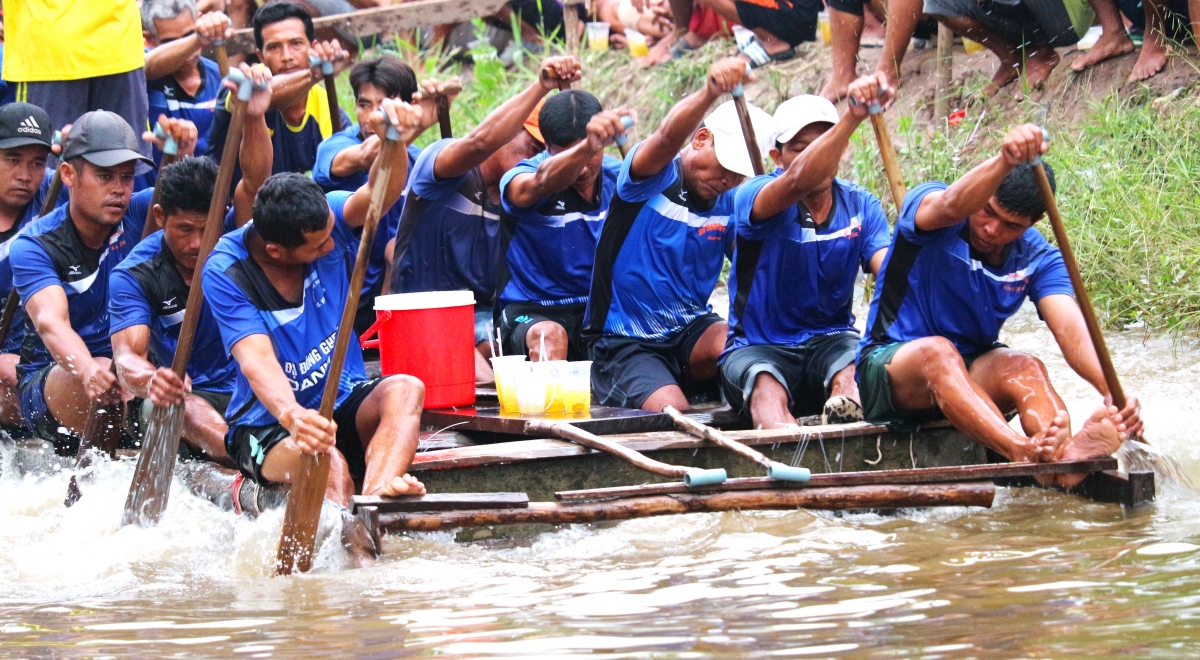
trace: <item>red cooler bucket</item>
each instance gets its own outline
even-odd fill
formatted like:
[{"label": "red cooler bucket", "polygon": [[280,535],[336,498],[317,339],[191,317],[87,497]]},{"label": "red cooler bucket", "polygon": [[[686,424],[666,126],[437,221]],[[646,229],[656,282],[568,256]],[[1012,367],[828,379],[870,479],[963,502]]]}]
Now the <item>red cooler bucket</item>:
[{"label": "red cooler bucket", "polygon": [[[425,385],[424,408],[429,409],[474,405],[475,399],[474,295],[469,291],[453,291],[382,295],[375,299],[377,321],[361,337],[362,348],[378,347],[380,353],[381,371],[384,376],[404,374],[419,378]],[[377,333],[379,339],[371,339]]]}]

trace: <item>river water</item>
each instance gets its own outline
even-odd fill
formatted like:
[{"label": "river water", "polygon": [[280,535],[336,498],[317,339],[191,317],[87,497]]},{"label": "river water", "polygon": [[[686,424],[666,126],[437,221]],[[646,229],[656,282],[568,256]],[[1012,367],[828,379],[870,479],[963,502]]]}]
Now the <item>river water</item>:
[{"label": "river water", "polygon": [[[350,571],[337,543],[324,544],[313,574],[283,579],[268,578],[282,515],[249,522],[175,490],[163,525],[152,529],[116,528],[133,466],[107,465],[76,508],[62,508],[67,474],[32,478],[0,477],[0,657],[394,657],[398,656],[625,657],[1066,657],[1070,656],[1195,657],[1200,650],[1200,499],[1174,488],[1134,511],[1034,489],[1001,489],[991,510],[946,509],[902,512],[896,515],[754,512],[643,519],[605,526],[572,526],[518,540],[457,543],[445,532],[388,538],[385,557],[375,567]],[[1195,342],[1129,331],[1110,338],[1127,391],[1143,397],[1148,440],[1200,478],[1200,450],[1189,435],[1199,421],[1200,348]],[[1010,322],[1003,340],[1045,358],[1076,419],[1097,405],[1097,396],[1067,370],[1048,332],[1028,310]]]}]

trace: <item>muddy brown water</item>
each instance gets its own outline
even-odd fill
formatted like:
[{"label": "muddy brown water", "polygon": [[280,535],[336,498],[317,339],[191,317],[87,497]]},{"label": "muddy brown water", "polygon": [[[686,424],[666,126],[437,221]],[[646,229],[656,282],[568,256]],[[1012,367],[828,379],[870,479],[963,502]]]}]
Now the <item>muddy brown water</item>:
[{"label": "muddy brown water", "polygon": [[[68,474],[0,479],[0,657],[341,657],[454,656],[691,658],[696,657],[1067,657],[1072,656],[1195,657],[1200,646],[1200,497],[1169,489],[1156,503],[1131,511],[1040,490],[1000,489],[994,509],[907,511],[893,515],[792,512],[747,512],[646,519],[601,526],[571,526],[523,538],[456,543],[448,532],[388,538],[384,560],[372,568],[350,571],[337,544],[325,544],[313,574],[277,579],[268,577],[282,515],[244,521],[176,490],[161,527],[117,529],[132,464],[107,465],[80,505],[68,510],[61,505]],[[1115,358],[1128,390],[1144,398],[1149,439],[1200,478],[1200,451],[1191,434],[1200,418],[1196,400],[1200,351],[1195,342],[1127,332],[1112,336]],[[1076,418],[1097,405],[1096,396],[1066,369],[1045,328],[1027,311],[1009,324],[1004,341],[1044,356]]]}]

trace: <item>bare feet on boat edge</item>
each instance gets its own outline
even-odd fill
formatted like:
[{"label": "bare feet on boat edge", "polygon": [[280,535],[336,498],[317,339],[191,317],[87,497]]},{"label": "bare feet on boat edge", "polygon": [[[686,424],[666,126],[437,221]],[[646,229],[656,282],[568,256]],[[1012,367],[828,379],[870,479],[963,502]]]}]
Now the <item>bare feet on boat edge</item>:
[{"label": "bare feet on boat edge", "polygon": [[1126,81],[1135,82],[1146,80],[1159,73],[1166,65],[1169,52],[1167,45],[1159,42],[1158,38],[1148,34],[1144,40],[1142,48],[1132,71]]},{"label": "bare feet on boat edge", "polygon": [[[1080,430],[1059,450],[1056,461],[1077,461],[1110,456],[1118,450],[1123,440],[1125,425],[1118,409],[1113,406],[1101,406],[1084,422]],[[1064,488],[1072,488],[1084,480],[1087,474],[1058,474],[1052,484]]]},{"label": "bare feet on boat edge", "polygon": [[1073,60],[1070,67],[1073,71],[1079,72],[1106,60],[1134,52],[1135,45],[1125,30],[1115,33],[1106,32],[1100,38],[1089,50],[1085,51]]},{"label": "bare feet on boat edge", "polygon": [[404,474],[387,480],[381,487],[364,490],[364,495],[370,495],[384,497],[413,496],[426,494],[426,490],[423,484],[410,474]]}]

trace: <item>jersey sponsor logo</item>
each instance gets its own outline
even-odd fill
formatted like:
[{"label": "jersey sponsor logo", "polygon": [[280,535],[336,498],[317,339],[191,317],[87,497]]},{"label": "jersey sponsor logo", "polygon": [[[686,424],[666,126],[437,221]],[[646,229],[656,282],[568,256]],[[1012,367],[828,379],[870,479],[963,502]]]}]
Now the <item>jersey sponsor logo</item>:
[{"label": "jersey sponsor logo", "polygon": [[566,209],[565,200],[557,200],[554,210],[559,211],[565,211]]},{"label": "jersey sponsor logo", "polygon": [[82,275],[82,265],[70,265],[68,271],[68,275]]},{"label": "jersey sponsor logo", "polygon": [[698,235],[712,241],[720,241],[724,239],[726,229],[725,225],[717,223],[712,223],[702,226],[698,230]]},{"label": "jersey sponsor logo", "polygon": [[16,132],[35,134],[41,136],[43,131],[32,115],[21,121]]},{"label": "jersey sponsor logo", "polygon": [[163,301],[163,310],[167,310],[174,306],[176,302],[176,296],[171,298]]}]

